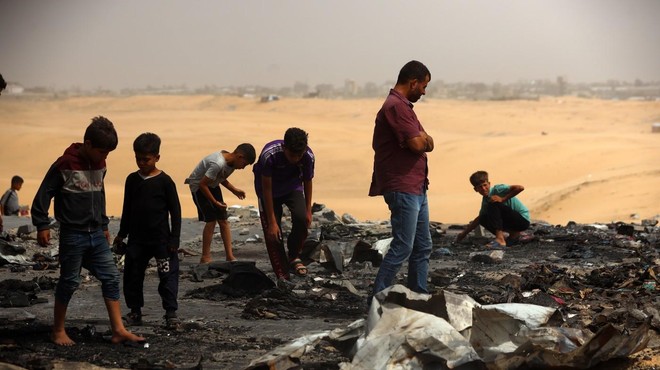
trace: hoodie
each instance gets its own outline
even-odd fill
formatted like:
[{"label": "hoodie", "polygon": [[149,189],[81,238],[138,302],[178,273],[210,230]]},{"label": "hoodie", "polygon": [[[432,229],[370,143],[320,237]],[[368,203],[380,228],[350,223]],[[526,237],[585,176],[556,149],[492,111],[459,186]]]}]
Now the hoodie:
[{"label": "hoodie", "polygon": [[55,218],[63,228],[79,231],[93,231],[99,229],[107,230],[109,220],[106,214],[104,185],[103,181],[106,173],[106,162],[92,163],[79,152],[83,143],[73,143],[50,167],[34,198],[31,211],[32,223],[40,230],[49,229],[50,221],[48,215],[51,199],[54,199],[54,212]]}]

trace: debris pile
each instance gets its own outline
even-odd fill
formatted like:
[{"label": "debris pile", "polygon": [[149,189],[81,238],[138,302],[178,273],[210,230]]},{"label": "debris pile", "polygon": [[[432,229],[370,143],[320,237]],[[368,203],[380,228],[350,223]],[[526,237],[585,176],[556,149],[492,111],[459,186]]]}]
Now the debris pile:
[{"label": "debris pile", "polygon": [[[256,368],[287,369],[299,366],[318,369],[353,369],[398,367],[412,369],[428,367],[451,368],[470,366],[504,369],[560,367],[581,369],[604,366],[618,360],[617,369],[652,369],[660,360],[660,287],[660,229],[656,218],[638,223],[582,224],[571,222],[564,226],[535,222],[517,245],[491,252],[483,247],[493,236],[479,233],[456,243],[456,236],[465,226],[431,223],[433,245],[429,273],[430,295],[418,295],[398,285],[376,295],[375,304],[366,306],[378,268],[391,240],[389,221],[360,221],[348,214],[340,215],[320,204],[314,204],[313,224],[302,253],[310,274],[305,277],[292,277],[291,284],[276,284],[263,243],[258,211],[252,207],[230,207],[235,253],[240,263],[218,262],[200,266],[194,252],[201,250],[201,226],[193,220],[184,220],[179,300],[182,330],[168,333],[154,320],[142,331],[149,339],[151,348],[108,351],[99,324],[108,318],[99,310],[92,335],[85,320],[76,322],[70,330],[74,339],[85,344],[77,349],[58,349],[58,358],[121,367],[149,366],[224,368]],[[12,352],[0,352],[0,361],[28,367],[29,360],[53,358],[47,336],[49,321],[35,312],[44,300],[52,302],[52,290],[57,276],[57,248],[46,250],[37,246],[32,232],[19,235],[14,228],[0,240],[0,290],[0,302],[28,304],[31,324],[26,324],[26,315],[0,314],[0,337],[14,340]],[[74,301],[87,296],[85,284],[96,284],[94,277],[87,277]],[[286,211],[281,230],[286,234],[291,226]],[[156,273],[148,273],[146,286],[157,284]],[[405,264],[396,279],[405,284],[407,270]],[[22,337],[29,331],[41,333],[31,341]],[[53,225],[53,245],[57,246],[57,225]],[[104,359],[83,356],[103,352]],[[118,220],[111,220],[111,233],[118,225]],[[158,301],[155,288],[149,293]]]}]

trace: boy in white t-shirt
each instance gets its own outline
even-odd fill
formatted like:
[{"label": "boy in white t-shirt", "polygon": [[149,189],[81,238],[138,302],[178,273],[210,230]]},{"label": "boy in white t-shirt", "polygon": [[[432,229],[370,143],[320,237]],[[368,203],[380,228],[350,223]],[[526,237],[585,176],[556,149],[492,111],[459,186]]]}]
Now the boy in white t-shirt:
[{"label": "boy in white t-shirt", "polygon": [[233,152],[221,151],[213,153],[203,158],[184,182],[190,186],[193,199],[198,211],[198,219],[206,223],[203,230],[202,239],[202,255],[199,263],[211,263],[211,243],[216,221],[219,227],[224,246],[227,262],[236,260],[233,254],[231,232],[227,218],[227,205],[224,201],[219,185],[221,184],[240,199],[244,199],[246,195],[244,191],[233,186],[227,179],[236,169],[242,169],[254,163],[256,156],[255,149],[251,144],[242,143]]}]

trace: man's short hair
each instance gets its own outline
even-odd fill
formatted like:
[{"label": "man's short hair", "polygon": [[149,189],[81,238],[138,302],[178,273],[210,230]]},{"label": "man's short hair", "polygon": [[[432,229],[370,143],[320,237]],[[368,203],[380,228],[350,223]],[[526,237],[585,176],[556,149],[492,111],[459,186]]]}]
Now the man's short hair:
[{"label": "man's short hair", "polygon": [[89,140],[92,146],[93,147],[111,151],[117,148],[118,142],[118,136],[113,124],[110,120],[102,116],[93,117],[91,124],[87,128],[84,137],[85,141]]},{"label": "man's short hair", "polygon": [[133,146],[134,153],[143,153],[157,155],[159,154],[161,140],[158,135],[153,133],[147,132],[139,135],[134,141]]},{"label": "man's short hair", "polygon": [[17,175],[16,175],[12,177],[11,181],[11,185],[20,183],[20,184],[24,183],[24,179],[21,177]]},{"label": "man's short hair", "polygon": [[0,91],[4,90],[6,88],[7,84],[2,75],[0,73]]},{"label": "man's short hair", "polygon": [[480,185],[484,182],[488,182],[488,173],[485,171],[477,171],[471,175],[469,179],[471,184],[475,187]]},{"label": "man's short hair", "polygon": [[299,128],[293,127],[286,130],[284,137],[284,146],[291,151],[295,153],[303,153],[307,149],[308,143],[308,134],[303,130]]},{"label": "man's short hair", "polygon": [[425,81],[426,77],[431,78],[431,73],[425,65],[418,61],[412,60],[404,65],[400,71],[397,80],[397,84],[405,84],[412,80]]},{"label": "man's short hair", "polygon": [[243,143],[239,145],[238,145],[234,151],[234,153],[238,153],[242,154],[245,159],[250,165],[254,163],[256,159],[256,153],[255,149],[251,144],[247,143]]}]

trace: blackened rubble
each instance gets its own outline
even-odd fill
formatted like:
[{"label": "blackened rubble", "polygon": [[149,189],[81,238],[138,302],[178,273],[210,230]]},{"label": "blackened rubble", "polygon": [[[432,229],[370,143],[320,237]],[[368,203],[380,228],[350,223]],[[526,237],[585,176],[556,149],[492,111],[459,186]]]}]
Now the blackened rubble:
[{"label": "blackened rubble", "polygon": [[[108,332],[104,308],[99,306],[95,279],[86,275],[72,302],[71,320],[66,329],[78,345],[72,348],[59,348],[50,343],[48,338],[52,316],[52,287],[58,276],[56,248],[46,249],[39,247],[29,229],[19,235],[15,227],[1,237],[5,244],[11,245],[0,250],[0,289],[0,302],[11,302],[0,313],[0,361],[31,369],[48,368],[55,361],[85,362],[106,367],[131,368],[176,368],[245,369],[252,361],[296,338],[321,331],[344,328],[367,315],[366,299],[390,236],[388,222],[361,222],[349,215],[339,216],[333,211],[316,203],[313,226],[305,246],[305,261],[310,269],[307,278],[294,277],[289,286],[276,286],[262,240],[258,214],[254,208],[230,208],[235,253],[241,264],[222,263],[223,253],[215,240],[214,263],[202,266],[197,264],[198,256],[183,257],[179,296],[182,327],[177,331],[167,330],[163,325],[155,272],[150,269],[145,282],[145,326],[130,328],[148,338],[149,348],[113,346],[104,339]],[[480,304],[526,303],[555,308],[562,314],[562,327],[580,329],[595,333],[610,325],[622,333],[631,333],[648,322],[650,337],[645,350],[626,359],[598,364],[599,368],[648,369],[657,368],[660,355],[660,298],[658,285],[660,272],[660,230],[655,219],[638,223],[582,224],[571,222],[564,226],[536,222],[532,225],[526,242],[495,253],[482,248],[490,237],[474,235],[457,244],[454,238],[463,226],[432,223],[433,247],[429,281],[434,296],[449,292],[468,295]],[[318,337],[312,350],[288,360],[305,368],[338,369],[340,363],[351,363],[350,345]],[[201,225],[193,220],[184,220],[182,249],[195,253],[201,250]],[[116,219],[111,221],[111,233],[119,225]],[[283,228],[285,233],[291,225],[286,217]],[[405,267],[399,277],[399,282],[405,282]],[[12,302],[27,304],[19,308]],[[17,293],[25,298],[15,299]]]}]

